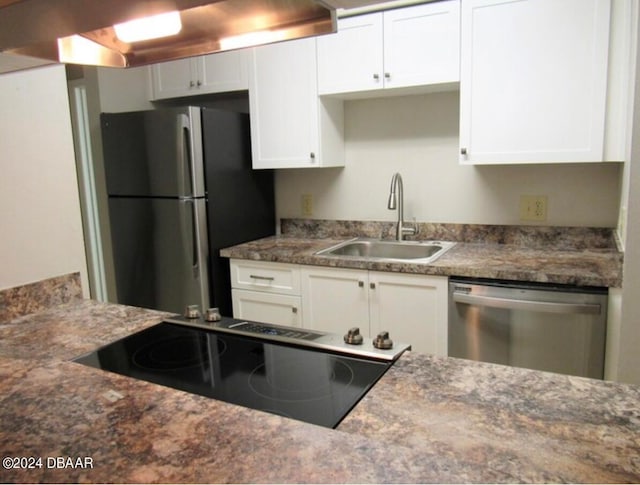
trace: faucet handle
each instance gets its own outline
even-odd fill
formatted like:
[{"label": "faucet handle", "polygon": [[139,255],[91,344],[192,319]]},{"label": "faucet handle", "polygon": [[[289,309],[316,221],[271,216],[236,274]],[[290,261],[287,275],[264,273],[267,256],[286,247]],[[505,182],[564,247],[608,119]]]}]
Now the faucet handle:
[{"label": "faucet handle", "polygon": [[414,235],[418,235],[420,230],[418,223],[417,225],[416,217],[413,217],[413,223]]},{"label": "faucet handle", "polygon": [[413,217],[413,225],[412,227],[408,226],[402,226],[402,233],[405,234],[410,235],[414,235],[414,236],[419,234],[419,227],[416,221],[416,217]]}]

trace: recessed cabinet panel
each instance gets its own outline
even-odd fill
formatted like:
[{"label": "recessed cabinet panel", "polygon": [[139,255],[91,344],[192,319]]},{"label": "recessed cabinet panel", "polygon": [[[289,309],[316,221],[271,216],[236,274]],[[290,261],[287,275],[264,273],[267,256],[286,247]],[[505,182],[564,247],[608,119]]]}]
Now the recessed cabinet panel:
[{"label": "recessed cabinet panel", "polygon": [[233,288],[275,293],[295,295],[300,295],[300,271],[298,265],[282,264],[257,261],[237,260],[233,259],[230,263],[231,280],[231,284]]},{"label": "recessed cabinet panel", "polygon": [[302,315],[301,306],[301,298],[297,296],[282,295],[252,291],[232,289],[233,313],[234,318],[242,319],[279,325],[301,327],[301,319]]},{"label": "recessed cabinet panel", "polygon": [[385,329],[394,341],[412,344],[412,351],[442,356],[447,356],[447,290],[447,277],[439,277],[378,272],[369,272],[370,289],[370,305],[371,332],[374,336]]},{"label": "recessed cabinet panel", "polygon": [[320,95],[325,94],[353,92],[382,88],[384,84],[383,67],[383,29],[382,13],[370,14],[340,19],[338,33],[327,35],[318,39],[317,49],[318,63],[318,91]]},{"label": "recessed cabinet panel", "polygon": [[317,139],[317,101],[315,67],[315,39],[306,39],[298,41],[291,41],[258,47],[253,50],[252,65],[250,76],[250,98],[253,160],[254,168],[285,168],[313,164],[318,150]]},{"label": "recessed cabinet panel", "polygon": [[160,63],[150,66],[153,93],[152,94],[152,99],[163,99],[186,95],[190,94],[190,90],[196,85],[191,86],[196,76],[193,68],[191,59],[181,59],[178,60]]},{"label": "recessed cabinet panel", "polygon": [[336,166],[344,166],[344,121],[343,104],[337,100],[320,99],[317,92],[316,59],[316,39],[312,38],[267,45],[253,49],[249,75],[250,81],[249,95],[251,124],[253,167],[257,169],[278,168],[306,168]]},{"label": "recessed cabinet panel", "polygon": [[351,94],[371,92],[393,88],[420,88],[432,91],[435,85],[447,85],[459,82],[460,4],[458,0],[450,0],[339,19],[337,34],[318,37],[318,90],[320,94]]},{"label": "recessed cabinet panel", "polygon": [[459,73],[460,45],[460,5],[458,0],[432,3],[404,9],[397,9],[384,12],[384,80],[386,88],[403,87],[458,82],[460,78]]},{"label": "recessed cabinet panel", "polygon": [[463,0],[462,5],[460,163],[511,163],[516,162],[601,161],[603,157],[610,5],[609,0]]},{"label": "recessed cabinet panel", "polygon": [[178,97],[237,91],[248,89],[248,50],[238,50],[212,54],[156,64],[150,66],[150,71],[153,92],[152,99],[166,99]]},{"label": "recessed cabinet panel", "polygon": [[334,269],[310,267],[303,267],[301,273],[304,327],[311,329],[339,334],[345,334],[350,327],[359,327],[361,334],[366,337],[370,337],[369,322],[368,279],[367,271],[344,269]]}]

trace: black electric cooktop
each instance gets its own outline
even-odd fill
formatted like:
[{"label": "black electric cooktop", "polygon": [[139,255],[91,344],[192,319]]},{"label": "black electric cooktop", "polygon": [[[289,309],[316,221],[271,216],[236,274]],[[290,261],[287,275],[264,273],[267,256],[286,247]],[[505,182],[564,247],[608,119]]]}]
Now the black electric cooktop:
[{"label": "black electric cooktop", "polygon": [[173,388],[331,428],[336,427],[346,415],[394,362],[383,361],[266,340],[262,338],[217,331],[213,329],[194,328],[174,323],[163,322],[108,345],[75,360],[79,363]]}]

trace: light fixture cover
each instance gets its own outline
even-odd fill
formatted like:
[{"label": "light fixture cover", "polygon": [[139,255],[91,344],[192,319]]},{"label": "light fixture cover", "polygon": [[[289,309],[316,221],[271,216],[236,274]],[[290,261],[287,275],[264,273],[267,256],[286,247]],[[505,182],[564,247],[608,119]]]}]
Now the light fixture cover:
[{"label": "light fixture cover", "polygon": [[178,34],[182,27],[179,11],[172,11],[164,13],[141,18],[114,25],[113,27],[119,40],[126,43],[130,43],[166,37]]}]

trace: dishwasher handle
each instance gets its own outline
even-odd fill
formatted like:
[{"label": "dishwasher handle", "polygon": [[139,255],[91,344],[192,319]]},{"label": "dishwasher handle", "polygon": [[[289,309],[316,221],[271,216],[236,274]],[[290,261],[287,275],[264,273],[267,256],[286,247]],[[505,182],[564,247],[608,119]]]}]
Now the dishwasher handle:
[{"label": "dishwasher handle", "polygon": [[486,296],[472,295],[465,293],[453,291],[452,296],[454,302],[475,305],[506,309],[545,312],[563,314],[601,314],[601,304],[573,303],[552,302],[544,301],[536,301],[516,299]]}]

